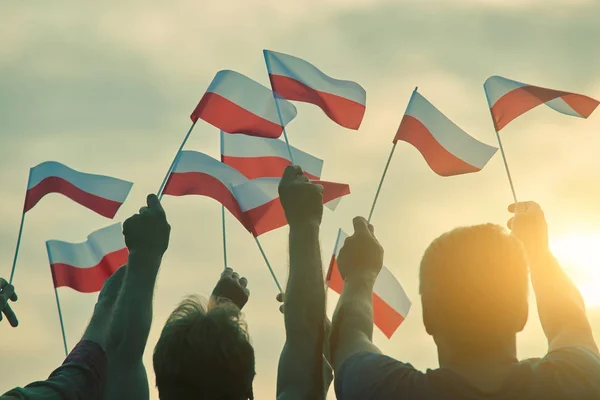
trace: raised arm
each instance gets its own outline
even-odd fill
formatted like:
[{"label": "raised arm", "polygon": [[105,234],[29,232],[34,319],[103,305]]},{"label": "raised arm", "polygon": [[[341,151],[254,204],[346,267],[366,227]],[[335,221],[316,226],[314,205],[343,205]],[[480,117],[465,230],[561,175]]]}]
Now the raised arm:
[{"label": "raised arm", "polygon": [[597,354],[598,351],[586,313],[584,301],[579,291],[562,269],[549,249],[547,224],[542,210],[539,205],[533,202],[521,202],[509,206],[509,212],[514,213],[514,217],[509,221],[508,226],[512,231],[523,243],[528,257],[532,284],[536,297],[538,312],[543,329],[548,341],[550,351],[563,347],[576,346],[585,348]]},{"label": "raised arm", "polygon": [[325,308],[325,292],[319,241],[319,229],[323,213],[322,198],[323,188],[319,185],[312,184],[303,173],[300,167],[295,166],[286,168],[279,187],[280,198],[290,227],[289,242],[290,263],[288,284],[286,289],[284,318],[286,331],[286,341],[280,357],[278,372],[277,391],[277,399],[304,399],[311,400],[324,398],[323,365],[322,351],[324,334]]},{"label": "raised arm", "polygon": [[338,258],[338,266],[341,274],[344,279],[344,287],[333,317],[331,339],[331,352],[334,370],[337,374],[345,361],[353,355],[364,351],[380,353],[379,349],[372,343],[373,327],[373,307],[372,298],[375,281],[383,266],[383,249],[374,235],[374,228],[363,217],[357,217],[353,220],[355,233],[347,238]]},{"label": "raised arm", "polygon": [[5,315],[9,323],[13,327],[18,327],[18,320],[16,316],[9,303],[9,300],[14,302],[18,300],[17,294],[15,293],[13,285],[9,284],[6,280],[0,277],[0,322],[3,318],[3,315]]}]

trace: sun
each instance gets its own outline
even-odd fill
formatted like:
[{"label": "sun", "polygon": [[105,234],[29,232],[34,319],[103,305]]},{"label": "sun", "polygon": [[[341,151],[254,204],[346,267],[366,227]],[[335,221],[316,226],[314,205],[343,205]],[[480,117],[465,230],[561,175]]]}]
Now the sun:
[{"label": "sun", "polygon": [[574,283],[579,288],[588,307],[600,307],[600,234],[596,233],[570,233],[565,235],[556,237],[550,239],[550,246],[553,253]]}]

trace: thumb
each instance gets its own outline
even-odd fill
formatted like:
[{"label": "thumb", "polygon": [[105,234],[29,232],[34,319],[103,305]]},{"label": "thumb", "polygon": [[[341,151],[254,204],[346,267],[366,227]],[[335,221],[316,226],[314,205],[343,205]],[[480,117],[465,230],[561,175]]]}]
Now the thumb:
[{"label": "thumb", "polygon": [[369,225],[365,218],[361,217],[354,217],[353,222],[355,233],[362,232],[370,232]]}]

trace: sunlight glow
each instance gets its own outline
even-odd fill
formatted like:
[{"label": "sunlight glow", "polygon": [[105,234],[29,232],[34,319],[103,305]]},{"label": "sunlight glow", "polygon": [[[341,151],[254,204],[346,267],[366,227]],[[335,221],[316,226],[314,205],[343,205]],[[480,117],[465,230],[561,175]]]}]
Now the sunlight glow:
[{"label": "sunlight glow", "polygon": [[570,277],[580,290],[588,307],[600,307],[600,234],[594,233],[585,234],[579,233],[573,233],[550,239],[550,246],[553,253]]}]

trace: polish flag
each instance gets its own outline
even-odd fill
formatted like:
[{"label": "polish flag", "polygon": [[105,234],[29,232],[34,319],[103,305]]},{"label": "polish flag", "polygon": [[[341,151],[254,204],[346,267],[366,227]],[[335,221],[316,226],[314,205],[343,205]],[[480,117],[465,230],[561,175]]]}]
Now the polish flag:
[{"label": "polish flag", "polygon": [[127,263],[129,253],[124,240],[121,222],[96,231],[89,235],[87,241],[82,243],[71,243],[54,240],[47,241],[46,245],[55,288],[66,286],[83,293],[90,293],[100,291],[105,281],[118,269]]},{"label": "polish flag", "polygon": [[[411,302],[400,284],[388,268],[387,269],[384,265],[375,283],[373,294],[373,302],[374,324],[390,339],[397,329],[406,317],[411,307]],[[326,277],[326,285],[337,293],[341,294],[344,286],[344,282],[339,270],[337,263],[337,258],[342,247],[348,235],[339,229],[335,247]]]},{"label": "polish flag", "polygon": [[412,96],[393,142],[400,140],[410,143],[421,153],[432,170],[440,176],[449,176],[481,171],[498,149],[478,141],[469,135],[450,120],[426,99],[415,90]]},{"label": "polish flag", "polygon": [[[231,135],[221,132],[221,158],[222,162],[236,169],[249,179],[254,179],[266,177],[273,178],[281,178],[287,166],[292,165],[286,143],[279,139],[272,139],[255,137],[244,135]],[[308,179],[317,180],[321,177],[323,161],[303,151],[290,147],[296,165],[301,166]]]},{"label": "polish flag", "polygon": [[103,216],[112,219],[126,199],[131,189],[133,183],[115,178],[106,176],[83,173],[72,169],[58,162],[48,161],[31,168],[29,178],[24,209],[24,213],[29,211],[46,195],[50,193],[59,193]]},{"label": "polish flag", "polygon": [[[259,178],[233,187],[234,194],[238,201],[242,211],[244,212],[253,228],[251,231],[255,237],[284,226],[288,223],[287,222],[284,211],[279,198],[278,189],[279,183],[281,178]],[[323,186],[323,204],[334,210],[342,196],[350,194],[350,190],[349,185],[345,184],[321,181],[312,181]]]},{"label": "polish flag", "polygon": [[176,196],[199,195],[212,198],[224,206],[251,232],[250,225],[246,223],[246,219],[233,193],[233,186],[241,184],[249,180],[233,168],[205,154],[194,151],[182,151],[168,179],[163,192],[166,195]]},{"label": "polish flag", "polygon": [[319,106],[333,121],[346,128],[357,130],[361,124],[366,108],[366,91],[356,82],[334,79],[325,74],[308,62],[293,56],[269,50],[264,50],[264,55],[273,91],[285,99],[310,103]]},{"label": "polish flag", "polygon": [[223,70],[218,72],[202,98],[191,115],[191,120],[195,122],[200,118],[220,129],[228,133],[234,134],[236,133],[262,137],[277,138],[282,134],[284,126],[293,120],[297,113],[295,106],[286,100],[276,99],[272,91],[255,81],[239,73],[228,70]]},{"label": "polish flag", "polygon": [[549,89],[525,84],[498,76],[492,76],[485,81],[484,88],[493,119],[496,131],[498,132],[516,118],[539,105],[544,104],[561,113],[587,119],[600,103],[596,100],[584,95]]}]

